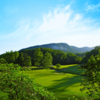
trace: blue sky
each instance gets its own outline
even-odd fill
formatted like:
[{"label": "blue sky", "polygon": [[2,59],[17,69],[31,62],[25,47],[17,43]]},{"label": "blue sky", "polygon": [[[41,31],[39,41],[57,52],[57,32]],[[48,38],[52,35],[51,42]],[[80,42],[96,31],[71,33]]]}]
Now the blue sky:
[{"label": "blue sky", "polygon": [[0,0],[0,49],[0,54],[4,53],[7,51],[14,50],[12,51],[18,50],[31,46],[44,44],[51,43],[58,43],[62,42],[67,43],[70,45],[73,45],[78,47],[82,47],[86,46],[91,47],[95,46],[100,45],[100,1],[98,0]]}]

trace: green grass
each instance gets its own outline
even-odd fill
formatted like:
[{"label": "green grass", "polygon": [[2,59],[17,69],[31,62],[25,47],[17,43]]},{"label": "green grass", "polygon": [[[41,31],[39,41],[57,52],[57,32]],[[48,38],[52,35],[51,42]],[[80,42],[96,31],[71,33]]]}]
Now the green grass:
[{"label": "green grass", "polygon": [[[79,69],[79,65],[77,64],[72,64],[70,65],[62,65],[60,69],[59,67],[60,71],[61,72],[68,73],[75,74],[79,75],[84,73],[85,70],[81,69]],[[53,67],[56,68],[56,66]]]},{"label": "green grass", "polygon": [[80,70],[78,69],[78,65],[76,64],[72,64],[74,65],[62,65],[60,69],[59,68],[59,72],[51,69],[41,69],[37,70],[25,71],[23,73],[30,76],[33,80],[39,84],[40,84],[45,87],[50,91],[54,92],[58,98],[62,100],[63,97],[63,100],[64,100],[64,98],[66,99],[67,97],[71,97],[75,94],[76,94],[80,97],[83,98],[81,97],[86,96],[85,92],[82,92],[81,94],[80,89],[81,88],[83,87],[81,85],[80,87],[81,79],[85,77],[80,75],[80,74],[84,72],[84,70]]}]

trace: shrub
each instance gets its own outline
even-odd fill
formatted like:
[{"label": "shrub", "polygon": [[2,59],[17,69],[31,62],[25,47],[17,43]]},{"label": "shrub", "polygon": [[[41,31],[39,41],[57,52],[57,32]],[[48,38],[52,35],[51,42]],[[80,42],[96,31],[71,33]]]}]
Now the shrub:
[{"label": "shrub", "polygon": [[56,67],[58,70],[61,66],[62,65],[58,63],[57,65],[56,63]]}]

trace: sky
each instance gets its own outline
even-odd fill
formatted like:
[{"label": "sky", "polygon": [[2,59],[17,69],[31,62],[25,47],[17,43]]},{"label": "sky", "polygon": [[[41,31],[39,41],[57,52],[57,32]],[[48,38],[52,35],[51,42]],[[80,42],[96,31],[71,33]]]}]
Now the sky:
[{"label": "sky", "polygon": [[73,46],[80,47],[92,47],[100,45],[100,0],[0,0],[0,54],[4,53],[7,51],[12,51],[10,50],[16,51],[20,50],[20,49],[32,46],[45,44],[52,43],[66,43]]}]

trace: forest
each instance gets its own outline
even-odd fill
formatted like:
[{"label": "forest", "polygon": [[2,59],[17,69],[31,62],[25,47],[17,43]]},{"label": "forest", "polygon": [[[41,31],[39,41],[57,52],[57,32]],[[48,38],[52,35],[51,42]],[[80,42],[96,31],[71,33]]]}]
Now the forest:
[{"label": "forest", "polygon": [[[41,48],[27,49],[19,51],[11,51],[0,55],[0,87],[1,95],[3,92],[3,96],[0,97],[0,99],[4,99],[5,96],[5,100],[84,100],[84,98],[73,95],[71,98],[70,96],[64,99],[63,99],[58,96],[53,93],[54,92],[50,87],[47,89],[42,85],[35,82],[34,79],[35,78],[30,78],[29,75],[24,75],[27,74],[29,70],[31,74],[32,67],[33,68],[34,74],[38,71],[41,73],[41,71],[46,71],[43,73],[47,74],[52,72],[50,71],[56,71],[63,74],[65,73],[65,74],[64,78],[69,73],[78,77],[84,77],[83,81],[80,81],[80,82],[83,87],[83,88],[80,89],[80,92],[85,90],[88,92],[84,93],[88,96],[85,96],[85,99],[88,100],[100,100],[100,47],[98,46],[92,50],[88,52],[82,53],[77,53],[75,54],[71,52],[64,52],[60,50],[56,50],[48,48]],[[74,69],[72,73],[71,67],[64,67],[65,66],[71,66],[74,64],[79,66],[77,67],[72,67]],[[84,70],[84,73],[79,72],[78,69],[83,70]],[[36,69],[38,70],[34,70],[34,69]],[[43,82],[42,80],[41,84]],[[48,77],[49,78],[52,76]],[[77,72],[76,70],[77,68]]]},{"label": "forest", "polygon": [[48,52],[52,57],[53,59],[52,64],[54,65],[58,63],[62,64],[60,65],[73,64],[79,64],[82,60],[81,53],[79,56],[76,54],[69,52],[64,52],[60,50],[56,50],[48,48],[36,48],[38,49],[27,50],[29,49],[24,50],[17,52],[19,51],[12,52],[14,51],[7,52],[4,54],[0,55],[0,58],[4,58],[7,62],[8,63],[12,63],[17,64],[17,63],[22,66],[27,66],[25,62],[30,62],[31,65],[34,66],[36,61],[34,60],[39,59],[40,59],[42,60],[44,55]]}]

